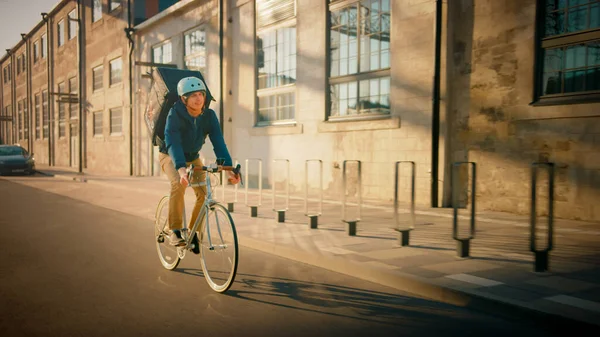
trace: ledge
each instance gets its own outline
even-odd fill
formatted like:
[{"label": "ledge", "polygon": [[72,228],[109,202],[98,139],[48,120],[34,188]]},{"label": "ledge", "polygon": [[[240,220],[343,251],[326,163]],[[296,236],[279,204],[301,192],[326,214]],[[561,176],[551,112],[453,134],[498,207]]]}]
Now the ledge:
[{"label": "ledge", "polygon": [[303,134],[303,124],[291,124],[287,125],[277,125],[261,126],[257,126],[253,127],[250,131],[250,136],[267,136],[278,135]]},{"label": "ledge", "polygon": [[341,120],[335,121],[325,121],[318,124],[318,132],[337,132],[360,131],[374,130],[395,129],[400,127],[400,117],[388,117],[381,119],[359,120],[345,121]]}]

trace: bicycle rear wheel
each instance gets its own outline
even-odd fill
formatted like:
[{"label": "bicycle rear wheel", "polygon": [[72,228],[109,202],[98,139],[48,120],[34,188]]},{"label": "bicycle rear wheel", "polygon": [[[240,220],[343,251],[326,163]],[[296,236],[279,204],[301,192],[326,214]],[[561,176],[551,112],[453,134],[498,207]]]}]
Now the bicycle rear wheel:
[{"label": "bicycle rear wheel", "polygon": [[169,197],[165,196],[160,201],[157,207],[155,218],[155,228],[154,230],[156,246],[159,258],[160,261],[164,268],[171,270],[175,269],[178,265],[181,259],[180,258],[176,247],[171,245],[169,241],[169,237],[172,232],[169,228],[168,221],[168,211]]},{"label": "bicycle rear wheel", "polygon": [[202,268],[206,281],[213,290],[221,293],[227,291],[233,283],[237,272],[238,256],[238,246],[237,235],[234,223],[229,213],[226,208],[219,204],[216,204],[210,207],[202,231],[200,242]]}]

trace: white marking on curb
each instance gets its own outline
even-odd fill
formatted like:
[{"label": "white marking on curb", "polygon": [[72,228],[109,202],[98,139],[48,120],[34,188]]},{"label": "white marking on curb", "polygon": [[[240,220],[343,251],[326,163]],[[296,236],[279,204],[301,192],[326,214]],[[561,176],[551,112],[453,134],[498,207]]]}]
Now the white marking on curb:
[{"label": "white marking on curb", "polygon": [[456,274],[452,275],[448,275],[445,277],[452,279],[461,281],[478,285],[486,287],[489,287],[504,284],[501,282],[496,281],[489,279],[483,278],[467,274]]},{"label": "white marking on curb", "polygon": [[600,312],[600,303],[581,299],[575,297],[564,295],[557,295],[555,296],[547,297],[544,299],[551,301],[576,307],[591,311]]}]

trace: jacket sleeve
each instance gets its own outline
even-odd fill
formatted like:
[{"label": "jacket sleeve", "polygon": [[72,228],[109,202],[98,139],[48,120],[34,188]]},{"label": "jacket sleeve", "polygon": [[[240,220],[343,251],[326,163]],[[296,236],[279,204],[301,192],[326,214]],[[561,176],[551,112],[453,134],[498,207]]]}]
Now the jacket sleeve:
[{"label": "jacket sleeve", "polygon": [[219,122],[216,116],[216,113],[212,110],[207,111],[211,114],[210,119],[209,137],[213,145],[215,154],[218,159],[223,159],[224,161],[223,166],[232,166],[232,160],[224,140],[221,130]]},{"label": "jacket sleeve", "polygon": [[185,158],[183,151],[182,144],[182,139],[180,129],[180,121],[175,110],[175,106],[169,112],[166,120],[165,133],[165,142],[167,150],[174,164],[176,170],[182,167],[186,167],[186,163]]}]

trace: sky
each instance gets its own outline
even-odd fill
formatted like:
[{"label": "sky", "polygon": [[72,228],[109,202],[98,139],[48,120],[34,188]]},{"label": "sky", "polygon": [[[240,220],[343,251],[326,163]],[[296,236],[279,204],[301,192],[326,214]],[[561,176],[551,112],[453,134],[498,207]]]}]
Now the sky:
[{"label": "sky", "polygon": [[0,57],[6,54],[6,50],[14,47],[21,39],[21,33],[29,33],[42,19],[41,13],[50,11],[61,0],[0,0]]}]

